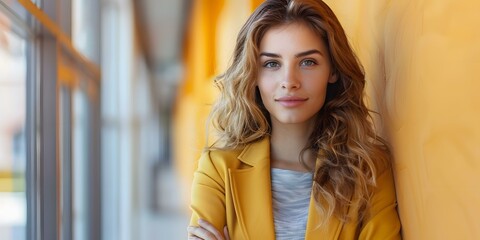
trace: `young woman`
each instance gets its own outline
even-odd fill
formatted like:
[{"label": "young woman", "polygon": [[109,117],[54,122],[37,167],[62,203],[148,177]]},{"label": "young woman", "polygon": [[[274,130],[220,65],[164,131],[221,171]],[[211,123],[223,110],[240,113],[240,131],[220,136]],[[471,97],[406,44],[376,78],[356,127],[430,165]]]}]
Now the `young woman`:
[{"label": "young woman", "polygon": [[350,47],[343,29],[331,9],[320,0],[266,0],[249,18],[239,33],[235,49],[233,63],[216,82],[221,91],[221,96],[214,106],[211,115],[214,127],[218,130],[218,141],[202,154],[193,180],[191,206],[193,213],[188,231],[191,239],[400,239],[400,224],[397,213],[395,191],[389,159],[389,151],[384,141],[374,133],[368,108],[363,104],[365,79],[362,69]]}]

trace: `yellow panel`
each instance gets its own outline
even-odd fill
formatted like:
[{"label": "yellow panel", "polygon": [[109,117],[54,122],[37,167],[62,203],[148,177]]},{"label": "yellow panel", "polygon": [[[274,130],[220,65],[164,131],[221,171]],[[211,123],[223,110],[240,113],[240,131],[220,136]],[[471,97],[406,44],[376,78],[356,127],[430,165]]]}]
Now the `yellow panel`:
[{"label": "yellow panel", "polygon": [[0,192],[12,192],[13,190],[13,175],[10,171],[6,171],[2,170],[4,171],[0,171]]}]

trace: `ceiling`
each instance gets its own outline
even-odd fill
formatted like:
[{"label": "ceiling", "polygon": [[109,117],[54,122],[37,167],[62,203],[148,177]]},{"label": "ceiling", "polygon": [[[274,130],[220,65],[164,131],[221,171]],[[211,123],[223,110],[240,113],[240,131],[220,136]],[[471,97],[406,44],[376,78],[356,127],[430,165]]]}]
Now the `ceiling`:
[{"label": "ceiling", "polygon": [[147,64],[152,74],[156,88],[156,92],[162,104],[170,107],[175,89],[182,77],[183,69],[181,60],[183,53],[182,51],[187,20],[188,19],[191,0],[134,0],[135,7],[141,44],[146,56]]}]

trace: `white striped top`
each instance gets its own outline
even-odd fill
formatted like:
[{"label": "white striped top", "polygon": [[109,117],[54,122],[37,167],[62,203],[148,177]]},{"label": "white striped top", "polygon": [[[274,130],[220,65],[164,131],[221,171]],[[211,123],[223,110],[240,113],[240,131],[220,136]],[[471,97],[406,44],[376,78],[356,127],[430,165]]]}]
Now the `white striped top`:
[{"label": "white striped top", "polygon": [[275,168],[271,168],[272,193],[272,197],[274,221],[276,240],[301,240],[305,239],[305,235],[312,185],[312,173],[306,172],[301,172]]}]

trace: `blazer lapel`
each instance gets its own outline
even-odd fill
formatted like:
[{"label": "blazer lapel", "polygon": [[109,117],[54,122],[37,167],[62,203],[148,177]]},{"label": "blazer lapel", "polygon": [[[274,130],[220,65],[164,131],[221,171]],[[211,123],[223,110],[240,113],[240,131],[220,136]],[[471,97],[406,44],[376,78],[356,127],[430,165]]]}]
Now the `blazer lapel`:
[{"label": "blazer lapel", "polygon": [[[331,217],[327,225],[320,227],[320,223],[321,217],[316,209],[316,204],[313,192],[313,189],[312,191],[309,206],[309,211],[307,223],[306,233],[305,240],[314,239],[338,239],[343,225],[343,223],[335,217]],[[315,169],[318,169],[321,161],[317,158]],[[313,182],[312,184],[312,190],[313,188]]]},{"label": "blazer lapel", "polygon": [[309,213],[307,223],[306,233],[305,240],[318,239],[338,239],[343,225],[336,217],[331,217],[327,225],[320,227],[320,223],[321,217],[318,213],[316,209],[316,204],[314,199],[313,192],[312,193],[309,206]]},{"label": "blazer lapel", "polygon": [[274,239],[274,231],[271,190],[270,165],[270,146],[268,137],[261,141],[248,145],[238,157],[239,160],[245,164],[245,168],[239,169],[229,169],[229,177],[233,203],[238,220],[246,239]]}]

